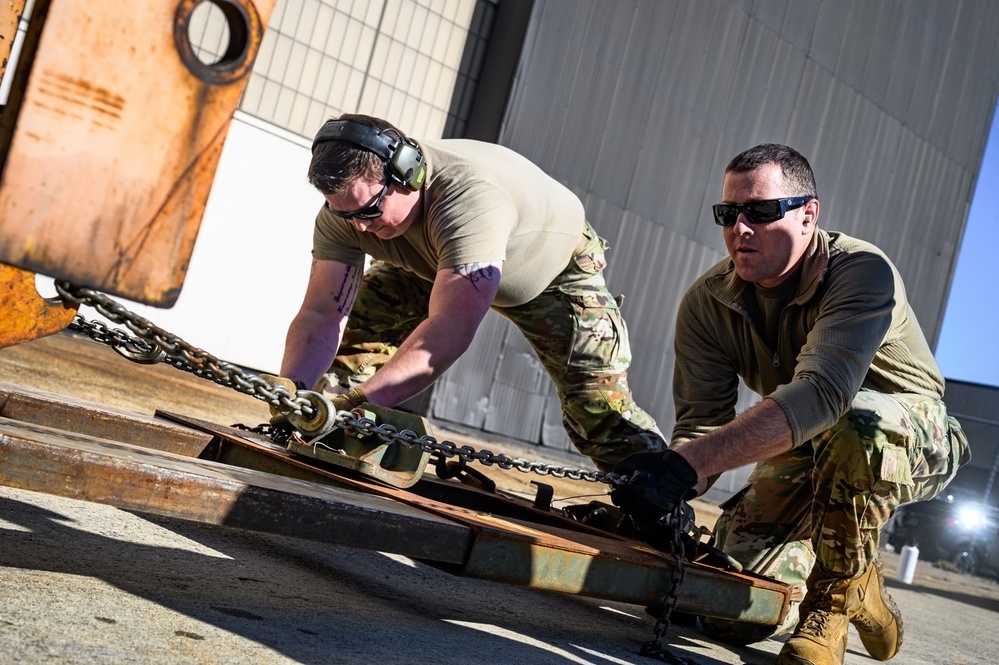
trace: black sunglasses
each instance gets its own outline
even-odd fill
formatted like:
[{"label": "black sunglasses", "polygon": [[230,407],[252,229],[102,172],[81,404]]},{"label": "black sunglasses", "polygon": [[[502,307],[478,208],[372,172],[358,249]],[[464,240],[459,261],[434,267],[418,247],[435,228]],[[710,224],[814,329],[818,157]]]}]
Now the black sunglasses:
[{"label": "black sunglasses", "polygon": [[744,214],[750,224],[759,224],[772,222],[783,218],[787,212],[800,208],[816,197],[808,196],[802,196],[749,202],[742,204],[716,204],[712,206],[715,223],[721,226],[734,226],[740,213]]},{"label": "black sunglasses", "polygon": [[335,215],[347,220],[354,218],[367,219],[374,219],[379,218],[383,213],[381,206],[389,188],[391,180],[386,182],[373,204],[364,207],[350,212],[336,211],[329,207],[328,202],[324,205]]}]

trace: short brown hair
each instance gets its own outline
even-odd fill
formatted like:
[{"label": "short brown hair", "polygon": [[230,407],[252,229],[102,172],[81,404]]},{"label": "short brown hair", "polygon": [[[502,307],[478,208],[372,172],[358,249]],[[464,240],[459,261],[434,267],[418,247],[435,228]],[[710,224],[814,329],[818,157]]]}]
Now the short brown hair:
[{"label": "short brown hair", "polygon": [[784,180],[790,190],[788,194],[794,196],[808,196],[817,197],[817,190],[813,172],[806,158],[792,148],[779,144],[767,143],[756,146],[745,151],[733,158],[726,168],[725,173],[741,173],[751,171],[770,164],[776,164],[780,166]]}]

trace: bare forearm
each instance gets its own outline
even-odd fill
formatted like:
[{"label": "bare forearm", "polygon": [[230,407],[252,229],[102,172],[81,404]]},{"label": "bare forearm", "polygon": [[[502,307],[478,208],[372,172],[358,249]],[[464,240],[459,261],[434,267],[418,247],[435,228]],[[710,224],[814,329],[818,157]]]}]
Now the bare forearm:
[{"label": "bare forearm", "polygon": [[281,368],[281,376],[305,383],[310,389],[329,368],[335,355],[339,340],[339,330],[330,326],[319,316],[308,311],[299,313],[293,321],[288,330]]},{"label": "bare forearm", "polygon": [[770,399],[765,399],[728,424],[703,436],[678,446],[676,450],[688,461],[702,480],[710,476],[751,463],[758,462],[791,450],[793,441],[791,429],[783,410],[776,402]]},{"label": "bare forearm", "polygon": [[404,342],[389,362],[364,383],[362,389],[370,402],[386,406],[394,406],[426,389],[444,373],[467,349],[474,331],[468,335],[454,330],[455,321],[447,321],[441,318],[431,318],[422,322]]},{"label": "bare forearm", "polygon": [[287,334],[281,370],[281,375],[292,380],[301,381],[311,388],[330,367],[343,334],[361,279],[361,271],[356,267],[329,261],[314,260],[306,293],[302,306],[290,325]]}]

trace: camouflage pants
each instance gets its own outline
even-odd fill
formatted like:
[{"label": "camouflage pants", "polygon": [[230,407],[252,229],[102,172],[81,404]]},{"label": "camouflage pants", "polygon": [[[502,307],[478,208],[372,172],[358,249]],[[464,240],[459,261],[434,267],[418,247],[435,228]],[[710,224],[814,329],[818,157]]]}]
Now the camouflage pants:
[{"label": "camouflage pants", "polygon": [[[605,471],[630,453],[665,446],[654,419],[634,402],[626,377],[632,357],[626,327],[616,300],[607,289],[603,278],[605,241],[587,224],[574,258],[553,283],[529,303],[495,310],[514,324],[524,334],[554,384],[561,405],[563,426],[575,448],[592,459]],[[365,273],[340,348],[327,377],[330,382],[347,387],[361,383],[387,361],[417,325],[427,316],[431,284],[404,270],[376,261]]]},{"label": "camouflage pants", "polygon": [[[741,491],[722,504],[723,512],[715,527],[716,545],[741,563],[745,569],[798,586],[800,592],[816,560],[828,571],[846,579],[860,575],[877,554],[880,532],[899,505],[933,498],[952,480],[959,467],[970,459],[967,441],[957,421],[947,415],[943,402],[912,394],[889,395],[861,389],[846,415],[833,427],[798,448],[758,464]],[[712,620],[705,624],[722,638],[738,632],[739,624]],[[771,633],[786,632],[797,623],[797,603],[787,621]]]}]

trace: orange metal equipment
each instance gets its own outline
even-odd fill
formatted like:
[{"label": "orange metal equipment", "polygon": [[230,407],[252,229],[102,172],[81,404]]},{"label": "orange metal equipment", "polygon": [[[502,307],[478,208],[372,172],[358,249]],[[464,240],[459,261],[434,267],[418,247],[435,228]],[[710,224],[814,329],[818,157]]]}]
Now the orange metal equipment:
[{"label": "orange metal equipment", "polygon": [[[275,0],[148,0],[124,3],[117,0],[36,0],[13,78],[10,99],[0,119],[0,262],[156,306],[171,307],[179,295],[228,127],[246,82]],[[204,2],[222,11],[228,27],[229,45],[217,62],[205,63],[195,54],[188,34],[193,12]],[[10,31],[24,7],[23,0],[0,4],[0,41],[9,49]],[[34,281],[22,279],[11,286],[23,301]]]},{"label": "orange metal equipment", "polygon": [[60,331],[71,323],[77,310],[76,306],[62,301],[42,298],[35,289],[35,274],[23,269],[0,263],[0,314],[3,322],[0,326],[0,347],[10,346]]}]

